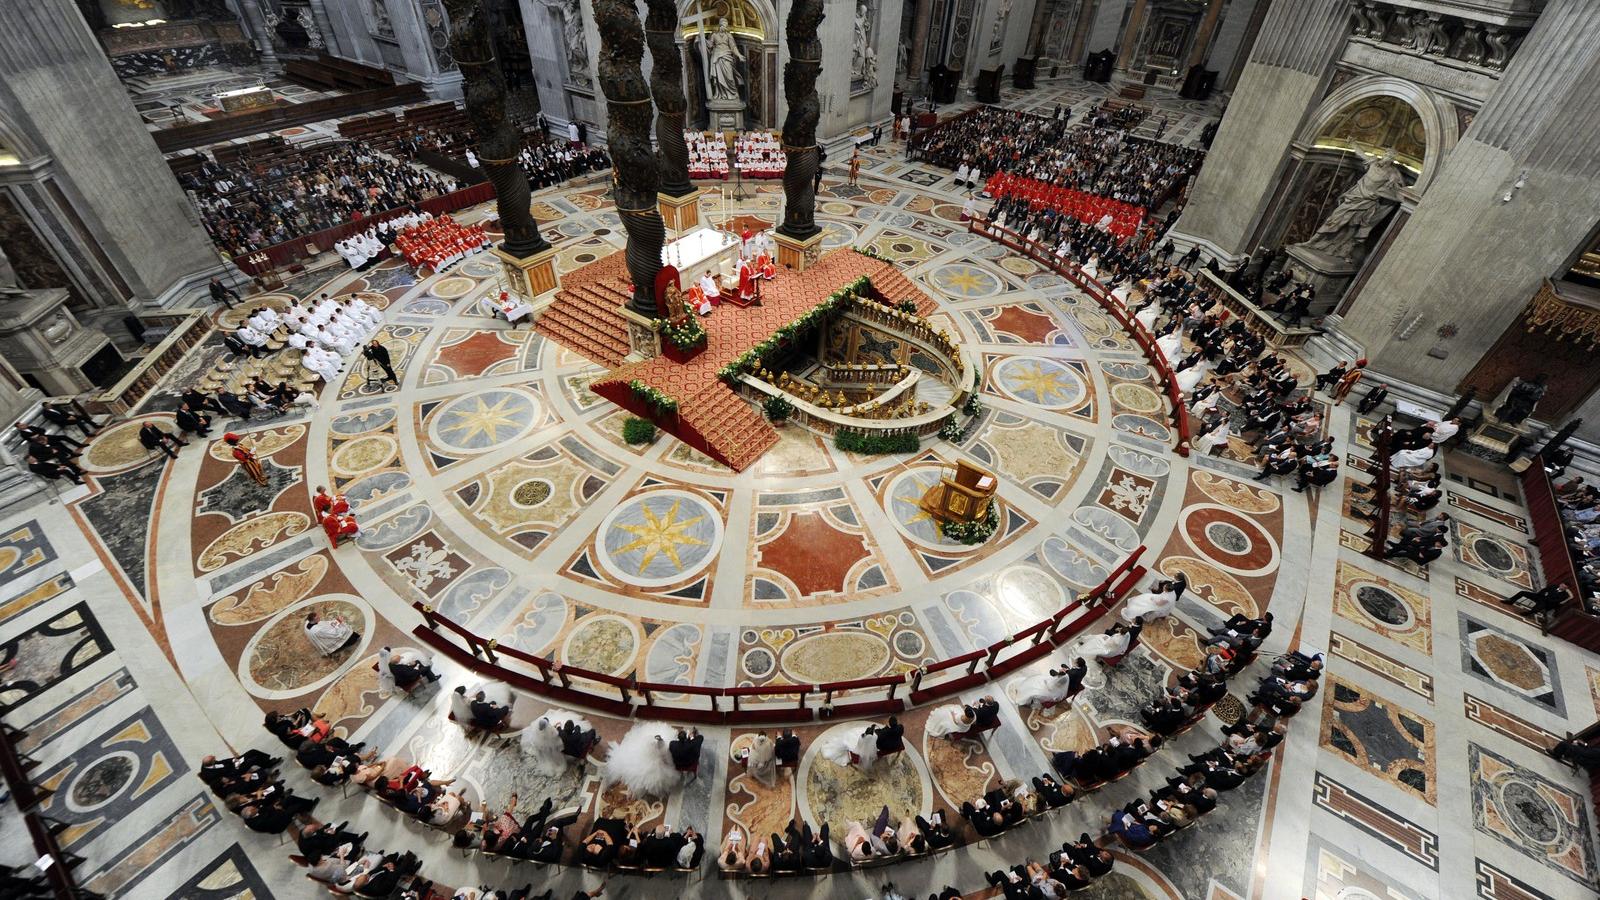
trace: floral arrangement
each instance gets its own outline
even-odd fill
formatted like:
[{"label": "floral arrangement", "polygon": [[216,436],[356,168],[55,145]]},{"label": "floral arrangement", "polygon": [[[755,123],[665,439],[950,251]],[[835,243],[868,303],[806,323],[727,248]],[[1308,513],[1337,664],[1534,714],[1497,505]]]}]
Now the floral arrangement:
[{"label": "floral arrangement", "polygon": [[669,414],[676,413],[678,406],[677,401],[659,390],[646,384],[642,381],[636,379],[629,382],[629,386],[634,395],[652,409],[656,414]]},{"label": "floral arrangement", "polygon": [[982,410],[982,404],[975,389],[973,393],[968,396],[962,407],[962,412],[971,417],[976,417]]},{"label": "floral arrangement", "polygon": [[741,355],[718,371],[718,377],[727,382],[733,382],[740,373],[752,367],[778,348],[780,344],[819,324],[841,304],[856,296],[863,294],[872,286],[867,276],[860,276],[854,281],[830,295],[794,320],[778,328],[773,335]]},{"label": "floral arrangement", "polygon": [[864,256],[882,261],[889,262],[887,258],[870,246],[853,246],[852,249],[856,252]]},{"label": "floral arrangement", "polygon": [[998,503],[991,499],[986,516],[982,519],[969,522],[940,522],[940,529],[943,536],[961,543],[971,545],[983,543],[996,532],[999,525]]},{"label": "floral arrangement", "polygon": [[918,311],[916,302],[909,297],[900,301],[895,307],[902,312],[912,315],[917,315]]},{"label": "floral arrangement", "polygon": [[945,418],[939,430],[938,435],[941,439],[954,443],[960,443],[967,435],[970,428],[970,421],[966,427],[958,424],[953,414]]},{"label": "floral arrangement", "polygon": [[675,347],[680,350],[687,351],[703,346],[707,340],[707,333],[699,319],[691,316],[676,325],[669,320],[656,319],[654,324],[659,333]]}]

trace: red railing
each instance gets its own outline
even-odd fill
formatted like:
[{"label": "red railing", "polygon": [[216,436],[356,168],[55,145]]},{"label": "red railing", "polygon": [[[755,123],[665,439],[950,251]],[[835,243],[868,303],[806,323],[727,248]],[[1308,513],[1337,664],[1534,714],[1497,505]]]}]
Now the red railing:
[{"label": "red railing", "polygon": [[1551,480],[1545,470],[1542,457],[1536,456],[1521,476],[1523,491],[1545,584],[1560,584],[1565,586],[1574,599],[1541,623],[1543,630],[1589,650],[1600,652],[1600,617],[1589,613],[1585,606],[1581,587],[1577,578],[1578,562],[1573,557]]},{"label": "red railing", "polygon": [[[296,237],[286,241],[233,257],[235,264],[247,274],[254,276],[269,270],[280,268],[306,256],[306,245],[315,245],[317,252],[327,252],[339,241],[408,212],[410,207],[399,207],[329,228]],[[485,182],[423,201],[419,206],[424,211],[437,215],[453,212],[494,199],[493,185]],[[264,262],[260,261],[262,254],[267,258]]]},{"label": "red railing", "polygon": [[1149,331],[1128,312],[1125,306],[1100,283],[1087,275],[1074,263],[1061,260],[1050,249],[1011,230],[975,217],[968,222],[969,231],[982,235],[1029,256],[1033,260],[1074,283],[1092,298],[1130,334],[1156,372],[1172,408],[1170,419],[1177,436],[1176,452],[1185,458],[1189,455],[1191,444],[1190,426],[1186,406],[1174,372]]},{"label": "red railing", "polygon": [[26,733],[0,723],[0,784],[4,784],[11,794],[11,802],[24,821],[33,850],[38,856],[36,867],[44,873],[45,880],[58,900],[72,900],[95,895],[82,889],[77,883],[73,870],[85,860],[81,857],[63,850],[55,838],[65,824],[47,818],[38,811],[42,802],[53,793],[52,789],[35,786],[27,773],[39,763],[19,750],[14,741]]},{"label": "red railing", "polygon": [[1147,571],[1136,563],[1146,548],[1141,545],[1117,566],[1100,585],[1073,600],[1050,617],[986,647],[923,666],[908,673],[817,684],[775,684],[735,687],[715,687],[642,681],[564,665],[485,638],[420,602],[412,604],[425,621],[412,632],[422,643],[484,677],[506,683],[514,688],[619,717],[640,717],[682,723],[753,725],[758,724],[798,724],[817,720],[886,715],[947,697],[1006,675],[1052,652],[1099,619]]}]

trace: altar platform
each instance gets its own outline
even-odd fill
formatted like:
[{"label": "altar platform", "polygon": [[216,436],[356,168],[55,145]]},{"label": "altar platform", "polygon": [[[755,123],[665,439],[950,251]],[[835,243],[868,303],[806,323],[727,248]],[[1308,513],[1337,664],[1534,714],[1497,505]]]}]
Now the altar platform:
[{"label": "altar platform", "polygon": [[776,434],[758,411],[718,380],[717,371],[863,274],[871,280],[876,293],[893,304],[911,298],[922,316],[931,314],[935,304],[901,273],[896,265],[843,248],[827,254],[802,274],[780,267],[775,277],[762,285],[762,305],[742,309],[726,303],[702,321],[708,334],[706,350],[682,364],[663,357],[623,364],[628,345],[626,321],[616,309],[627,297],[626,269],[621,250],[563,277],[563,288],[535,326],[542,334],[613,371],[592,382],[590,390],[639,414],[649,413],[632,396],[629,384],[636,379],[678,401],[678,414],[669,421],[657,419],[664,429],[736,471],[744,469],[776,442]]}]

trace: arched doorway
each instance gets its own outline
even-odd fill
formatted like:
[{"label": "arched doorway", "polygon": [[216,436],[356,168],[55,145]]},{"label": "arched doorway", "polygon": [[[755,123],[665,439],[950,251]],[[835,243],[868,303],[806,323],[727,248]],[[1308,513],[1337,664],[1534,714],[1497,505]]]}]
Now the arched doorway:
[{"label": "arched doorway", "polygon": [[744,126],[748,128],[773,128],[778,120],[779,58],[779,39],[781,32],[775,7],[767,0],[688,0],[680,6],[680,40],[683,46],[685,91],[691,123],[697,128],[707,128],[711,119],[707,100],[711,89],[705,60],[709,37],[724,22],[743,60],[738,64],[741,98],[744,102]]}]

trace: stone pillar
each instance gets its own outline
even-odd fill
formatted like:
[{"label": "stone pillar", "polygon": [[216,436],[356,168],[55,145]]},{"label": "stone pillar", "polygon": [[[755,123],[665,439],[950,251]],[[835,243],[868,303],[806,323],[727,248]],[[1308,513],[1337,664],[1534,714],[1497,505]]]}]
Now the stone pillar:
[{"label": "stone pillar", "polygon": [[[1600,21],[1588,0],[1551,0],[1511,61],[1497,88],[1442,164],[1407,224],[1363,287],[1339,327],[1345,335],[1366,347],[1377,371],[1434,390],[1450,392],[1520,314],[1547,275],[1562,270],[1574,250],[1588,241],[1600,203],[1600,103]],[[1428,337],[1445,324],[1457,329],[1444,360],[1428,355],[1413,335]],[[1511,373],[1531,378],[1537,371]]]},{"label": "stone pillar", "polygon": [[1237,68],[1235,64],[1247,52],[1252,23],[1258,28],[1269,0],[1231,0],[1211,41],[1211,49],[1207,63],[1209,68],[1219,73],[1216,89],[1225,90],[1230,77]]},{"label": "stone pillar", "polygon": [[1201,245],[1209,254],[1235,261],[1252,250],[1247,244],[1269,199],[1289,146],[1308,112],[1321,95],[1327,73],[1347,34],[1350,19],[1346,0],[1271,0],[1272,4],[1213,145],[1191,191],[1189,202],[1172,235],[1180,246]]},{"label": "stone pillar", "polygon": [[1039,55],[1041,46],[1048,28],[1048,20],[1056,13],[1055,0],[1036,0],[1029,28],[1028,38],[1023,55],[1028,58],[1033,58]]},{"label": "stone pillar", "polygon": [[27,3],[0,3],[0,116],[13,126],[17,155],[28,161],[31,170],[18,190],[29,197],[35,208],[58,207],[70,220],[62,223],[62,251],[99,264],[119,283],[118,295],[86,298],[103,306],[172,304],[199,292],[207,278],[225,270],[191,206],[177,184],[91,32],[70,0],[33,0]]},{"label": "stone pillar", "polygon": [[909,53],[906,90],[908,94],[915,94],[918,87],[923,84],[927,74],[926,50],[931,26],[931,15],[933,0],[917,0],[915,10],[912,43]]},{"label": "stone pillar", "polygon": [[276,64],[276,54],[271,31],[267,24],[264,12],[261,7],[261,0],[239,0],[240,12],[247,28],[258,46],[262,63],[270,67]]},{"label": "stone pillar", "polygon": [[1211,44],[1217,28],[1217,21],[1225,0],[1211,0],[1203,18],[1197,28],[1196,34],[1184,69],[1185,73],[1190,68],[1204,61],[1207,51]]},{"label": "stone pillar", "polygon": [[617,209],[627,235],[626,260],[634,291],[628,306],[644,316],[657,314],[656,278],[661,269],[665,227],[658,206],[659,173],[651,147],[653,111],[650,89],[642,70],[645,34],[632,0],[597,0],[591,7],[600,36],[599,79],[608,107],[608,141],[615,173],[613,188]]},{"label": "stone pillar", "polygon": [[534,80],[539,96],[541,110],[554,129],[562,129],[573,118],[569,96],[565,90],[566,74],[566,51],[561,35],[561,22],[552,0],[520,0],[525,36],[534,64]]},{"label": "stone pillar", "polygon": [[1076,66],[1083,62],[1089,52],[1087,44],[1090,38],[1090,33],[1095,21],[1094,14],[1096,8],[1094,0],[1080,0],[1077,12],[1077,20],[1073,25],[1071,37],[1068,43],[1064,58],[1057,61],[1066,66]]},{"label": "stone pillar", "polygon": [[1133,60],[1143,26],[1148,0],[1134,0],[1134,4],[1122,33],[1120,47],[1114,67],[1119,71],[1126,71]]},{"label": "stone pillar", "polygon": [[308,0],[312,18],[316,28],[322,36],[324,43],[324,51],[333,56],[349,55],[351,51],[343,46],[341,41],[333,26],[326,7],[326,0]]},{"label": "stone pillar", "polygon": [[1090,6],[1093,6],[1093,17],[1089,24],[1079,56],[1071,61],[1074,65],[1082,63],[1088,54],[1120,48],[1118,41],[1124,12],[1135,0],[1084,0],[1086,16]]}]

